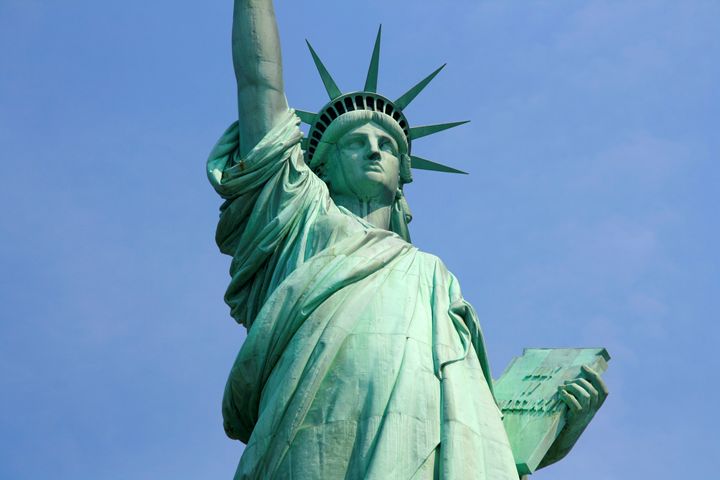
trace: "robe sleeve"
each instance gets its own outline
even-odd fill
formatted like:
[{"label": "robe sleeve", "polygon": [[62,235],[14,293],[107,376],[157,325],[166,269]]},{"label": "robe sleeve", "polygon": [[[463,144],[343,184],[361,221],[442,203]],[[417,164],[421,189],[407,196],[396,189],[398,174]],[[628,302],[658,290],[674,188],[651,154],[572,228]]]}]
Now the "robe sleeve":
[{"label": "robe sleeve", "polygon": [[307,227],[312,218],[316,218],[318,209],[326,208],[329,198],[326,186],[304,163],[300,142],[303,136],[298,127],[300,120],[291,109],[243,159],[238,154],[238,123],[233,123],[223,134],[211,152],[207,164],[207,175],[214,189],[225,201],[220,210],[220,217],[215,237],[221,252],[233,256],[230,272],[232,278],[224,299],[231,309],[231,316],[247,327],[267,296],[280,280],[273,272],[290,270],[282,263],[292,262],[288,237],[297,237],[298,229]]}]

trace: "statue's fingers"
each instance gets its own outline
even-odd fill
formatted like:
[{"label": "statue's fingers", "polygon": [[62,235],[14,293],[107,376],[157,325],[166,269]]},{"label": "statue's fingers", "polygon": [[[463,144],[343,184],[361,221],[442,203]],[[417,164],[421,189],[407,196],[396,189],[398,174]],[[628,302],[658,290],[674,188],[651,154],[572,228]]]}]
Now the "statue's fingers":
[{"label": "statue's fingers", "polygon": [[591,368],[586,365],[581,368],[587,374],[587,380],[590,381],[599,393],[599,404],[602,404],[609,393],[609,391],[605,383],[597,372],[596,372]]},{"label": "statue's fingers", "polygon": [[561,400],[563,400],[573,413],[579,413],[582,409],[581,405],[576,398],[563,388],[560,388],[559,392]]},{"label": "statue's fingers", "polygon": [[576,380],[580,386],[589,393],[590,397],[589,405],[591,409],[597,409],[599,402],[599,393],[595,387],[587,380],[583,378],[579,378]]},{"label": "statue's fingers", "polygon": [[581,406],[581,409],[586,410],[586,411],[590,409],[590,405],[591,397],[589,393],[575,381],[574,381],[565,385],[565,389],[572,394],[578,401]]}]

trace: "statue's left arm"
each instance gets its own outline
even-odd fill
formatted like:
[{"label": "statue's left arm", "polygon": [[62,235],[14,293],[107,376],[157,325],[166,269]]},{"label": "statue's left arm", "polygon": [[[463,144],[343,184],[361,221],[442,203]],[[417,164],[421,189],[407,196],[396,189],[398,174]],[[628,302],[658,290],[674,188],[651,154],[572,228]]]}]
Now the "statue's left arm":
[{"label": "statue's left arm", "polygon": [[539,469],[554,463],[565,457],[570,451],[605,400],[608,394],[607,387],[599,375],[589,367],[583,366],[583,377],[568,382],[559,389],[560,398],[569,407],[566,416],[566,425],[554,442],[540,464]]}]

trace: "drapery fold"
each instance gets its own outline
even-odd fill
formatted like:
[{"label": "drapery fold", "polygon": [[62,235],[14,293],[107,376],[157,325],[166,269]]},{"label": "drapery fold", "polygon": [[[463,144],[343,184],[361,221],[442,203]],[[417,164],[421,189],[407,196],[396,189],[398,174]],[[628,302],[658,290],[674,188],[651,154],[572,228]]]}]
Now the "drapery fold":
[{"label": "drapery fold", "polygon": [[237,156],[237,125],[232,125],[222,136],[208,159],[208,178],[225,201],[215,237],[222,252],[234,256],[230,269],[231,280],[225,296],[233,317],[248,328],[248,335],[230,371],[223,401],[224,428],[229,436],[247,443],[234,478],[446,478],[517,479],[513,459],[491,389],[491,380],[481,329],[473,308],[463,299],[457,281],[437,257],[421,252],[392,232],[378,229],[333,203],[326,186],[303,162],[297,118],[291,110],[243,160]]}]

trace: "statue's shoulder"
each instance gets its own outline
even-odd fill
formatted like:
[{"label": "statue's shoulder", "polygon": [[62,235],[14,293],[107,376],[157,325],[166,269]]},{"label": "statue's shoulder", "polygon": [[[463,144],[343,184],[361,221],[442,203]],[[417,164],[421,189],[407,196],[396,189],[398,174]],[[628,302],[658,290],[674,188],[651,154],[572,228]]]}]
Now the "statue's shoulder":
[{"label": "statue's shoulder", "polygon": [[434,254],[418,249],[420,248],[415,247],[417,251],[417,255],[427,264],[432,266],[439,271],[449,271],[447,267],[444,263],[441,258]]},{"label": "statue's shoulder", "polygon": [[417,249],[416,258],[423,264],[423,269],[432,275],[433,281],[436,287],[441,286],[451,289],[459,289],[459,283],[457,279],[440,257],[434,254]]}]

